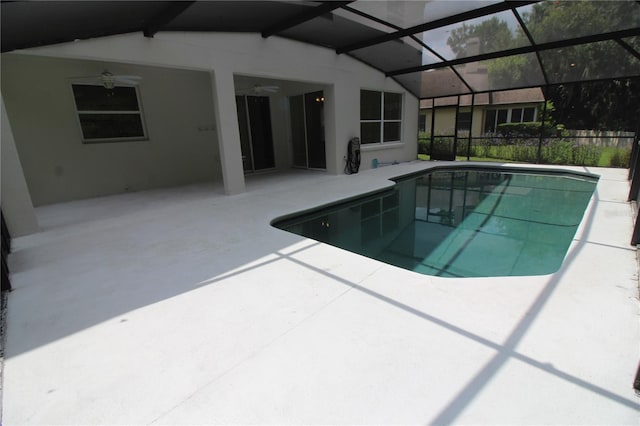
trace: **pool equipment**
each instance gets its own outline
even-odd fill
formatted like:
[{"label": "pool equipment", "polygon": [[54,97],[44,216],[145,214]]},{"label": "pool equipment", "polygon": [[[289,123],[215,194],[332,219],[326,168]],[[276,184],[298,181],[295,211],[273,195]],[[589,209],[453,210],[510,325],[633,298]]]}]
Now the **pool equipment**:
[{"label": "pool equipment", "polygon": [[353,174],[358,173],[361,161],[360,150],[360,140],[357,136],[348,141],[346,162],[345,169],[345,174]]}]

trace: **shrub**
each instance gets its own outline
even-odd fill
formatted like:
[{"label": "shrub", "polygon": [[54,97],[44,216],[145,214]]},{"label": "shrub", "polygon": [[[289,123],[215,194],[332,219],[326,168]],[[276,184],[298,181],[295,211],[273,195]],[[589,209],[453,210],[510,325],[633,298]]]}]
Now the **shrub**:
[{"label": "shrub", "polygon": [[548,164],[573,165],[596,166],[598,163],[603,150],[599,147],[594,145],[577,145],[565,139],[557,139],[549,142],[545,142],[541,151],[541,162]]},{"label": "shrub", "polygon": [[546,149],[543,149],[541,157],[541,161],[544,163],[553,164],[558,164],[567,165],[572,164],[572,153],[573,145],[570,141],[562,140],[555,140],[550,142]]},{"label": "shrub", "polygon": [[625,168],[629,167],[631,152],[631,148],[626,148],[620,149],[620,148],[615,150],[611,157],[609,166],[612,167]]},{"label": "shrub", "polygon": [[[497,126],[497,133],[503,136],[510,137],[539,137],[540,134],[541,122],[520,122],[518,123],[502,123]],[[558,137],[564,135],[564,126],[560,125],[556,125],[545,122],[543,136],[549,136]]]},{"label": "shrub", "polygon": [[602,150],[600,147],[593,145],[581,145],[574,148],[573,153],[572,164],[577,165],[593,166],[597,166],[602,152]]},{"label": "shrub", "polygon": [[421,154],[429,154],[430,144],[430,139],[424,139],[420,138],[422,139],[418,139],[418,153]]},{"label": "shrub", "polygon": [[534,139],[530,138],[524,139],[518,139],[514,144],[511,150],[511,157],[510,159],[515,161],[532,163],[537,161],[538,153],[538,148],[539,140]]},{"label": "shrub", "polygon": [[459,138],[457,142],[456,151],[456,155],[459,156],[467,156],[468,138]]}]

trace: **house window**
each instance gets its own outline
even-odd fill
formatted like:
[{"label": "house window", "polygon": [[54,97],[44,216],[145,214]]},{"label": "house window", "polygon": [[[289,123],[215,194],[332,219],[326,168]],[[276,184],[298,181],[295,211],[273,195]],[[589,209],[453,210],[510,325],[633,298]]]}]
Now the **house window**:
[{"label": "house window", "polygon": [[495,122],[496,118],[496,110],[486,110],[485,115],[484,131],[487,133],[491,132],[495,132],[496,124]]},{"label": "house window", "polygon": [[509,110],[505,109],[501,109],[497,111],[497,117],[496,126],[500,124],[507,123],[508,121],[508,116]]},{"label": "house window", "polygon": [[510,123],[531,122],[536,121],[536,107],[527,107],[525,108],[519,107],[517,108],[508,108],[489,110],[485,111],[485,121],[484,132],[495,132],[499,124],[506,123]]},{"label": "house window", "polygon": [[515,108],[511,110],[511,118],[510,122],[514,123],[521,122],[522,122],[522,113],[523,109],[521,108]]},{"label": "house window", "polygon": [[536,108],[532,107],[528,108],[524,108],[523,113],[523,117],[522,122],[531,122],[536,121]]},{"label": "house window", "polygon": [[125,141],[146,139],[146,135],[137,87],[123,86],[117,86],[111,89],[106,89],[103,85],[72,84],[72,88],[79,122],[82,133],[83,143],[110,142]]},{"label": "house window", "polygon": [[402,94],[395,93],[361,90],[360,104],[361,120],[361,143],[365,144],[389,142],[396,142],[401,140]]},{"label": "house window", "polygon": [[426,131],[426,121],[427,117],[426,114],[419,114],[418,121],[418,130],[421,131]]},{"label": "house window", "polygon": [[458,112],[457,130],[460,131],[469,131],[471,130],[471,126],[472,116],[470,111],[466,112]]}]

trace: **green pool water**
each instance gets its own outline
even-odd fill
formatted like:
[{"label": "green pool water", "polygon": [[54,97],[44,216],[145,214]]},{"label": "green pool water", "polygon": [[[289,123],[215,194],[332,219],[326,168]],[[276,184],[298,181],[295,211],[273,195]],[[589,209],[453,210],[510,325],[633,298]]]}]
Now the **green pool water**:
[{"label": "green pool water", "polygon": [[443,169],[399,179],[393,188],[276,221],[273,226],[423,274],[450,277],[517,276],[551,274],[559,269],[595,189],[597,176],[565,172],[542,172],[495,169],[466,169]]}]

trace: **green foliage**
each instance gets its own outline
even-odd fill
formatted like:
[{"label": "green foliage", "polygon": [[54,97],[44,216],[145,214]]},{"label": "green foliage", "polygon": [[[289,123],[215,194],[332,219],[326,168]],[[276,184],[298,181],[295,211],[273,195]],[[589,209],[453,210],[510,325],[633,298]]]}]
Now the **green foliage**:
[{"label": "green foliage", "polygon": [[[502,123],[497,126],[497,133],[504,136],[511,137],[530,137],[532,138],[539,137],[542,123],[540,122],[522,122],[520,123]],[[543,136],[562,136],[562,127],[552,126],[551,123],[545,123]]]},{"label": "green foliage", "polygon": [[[453,156],[452,150],[453,146],[454,138],[450,136],[435,136],[433,142],[433,155],[440,158]],[[419,132],[418,139],[418,155],[431,155],[431,136],[425,132]],[[456,149],[456,155],[462,155],[466,156],[467,144],[467,139],[459,139]]]},{"label": "green foliage", "polygon": [[518,137],[511,139],[476,138],[473,142],[470,153],[471,156],[520,162],[533,163],[538,162],[538,151],[540,155],[540,161],[544,164],[579,165],[592,166],[598,166],[603,149],[594,145],[576,145],[571,141],[561,138],[546,140],[540,145],[539,138]]},{"label": "green foliage", "polygon": [[[447,43],[457,57],[461,57],[493,52],[499,50],[503,50],[512,47],[513,37],[508,25],[505,21],[501,21],[496,16],[477,25],[469,25],[465,23],[459,28],[453,29],[450,34]],[[477,38],[479,42],[479,52],[468,51],[469,46],[467,42],[472,38]]]},{"label": "green foliage", "polygon": [[418,154],[429,154],[430,144],[430,139],[426,138],[419,138],[418,141]]},{"label": "green foliage", "polygon": [[[591,129],[634,130],[640,102],[640,83],[627,80],[557,86],[551,86],[546,94],[548,98],[553,100],[558,110],[551,113],[552,118],[570,128]],[[534,4],[529,15],[522,16],[534,40],[541,42],[557,40],[619,29],[638,27],[633,21],[635,14],[632,10],[638,6],[628,2],[581,1],[548,1]],[[637,75],[637,60],[622,49],[614,41],[608,41],[571,47],[552,54],[544,54],[544,64],[547,75],[554,80],[581,81],[619,75]]]},{"label": "green foliage", "polygon": [[[544,121],[552,120],[574,129],[637,130],[637,118],[640,114],[640,78],[565,85],[553,85],[548,87],[545,94],[557,109],[550,109]],[[534,4],[522,17],[533,39],[538,43],[543,43],[622,29],[637,28],[637,2],[607,1],[545,1]],[[596,80],[618,76],[637,76],[637,59],[614,41],[604,41],[547,51],[540,55],[549,82]],[[451,31],[447,43],[458,58],[467,56],[471,53],[484,53],[529,44],[527,37],[519,28],[512,32],[506,22],[494,17],[475,25],[465,25]],[[487,61],[490,88],[545,85],[536,54],[508,56]],[[468,43],[472,37],[479,39],[479,52],[469,52]],[[623,40],[637,47],[639,42],[637,37]]]},{"label": "green foliage", "polygon": [[433,151],[431,152],[431,156],[440,159],[454,159],[456,154],[452,152],[454,137],[439,136],[435,136],[433,143]]},{"label": "green foliage", "polygon": [[511,87],[534,86],[540,84],[544,84],[544,81],[539,78],[538,67],[533,64],[529,55],[513,55],[492,60],[488,64],[488,68],[489,86],[498,88],[501,87]]},{"label": "green foliage", "polygon": [[608,166],[610,167],[625,168],[629,167],[631,152],[631,148],[625,148],[623,149],[619,148],[615,148],[615,150],[611,156],[609,160]]}]

